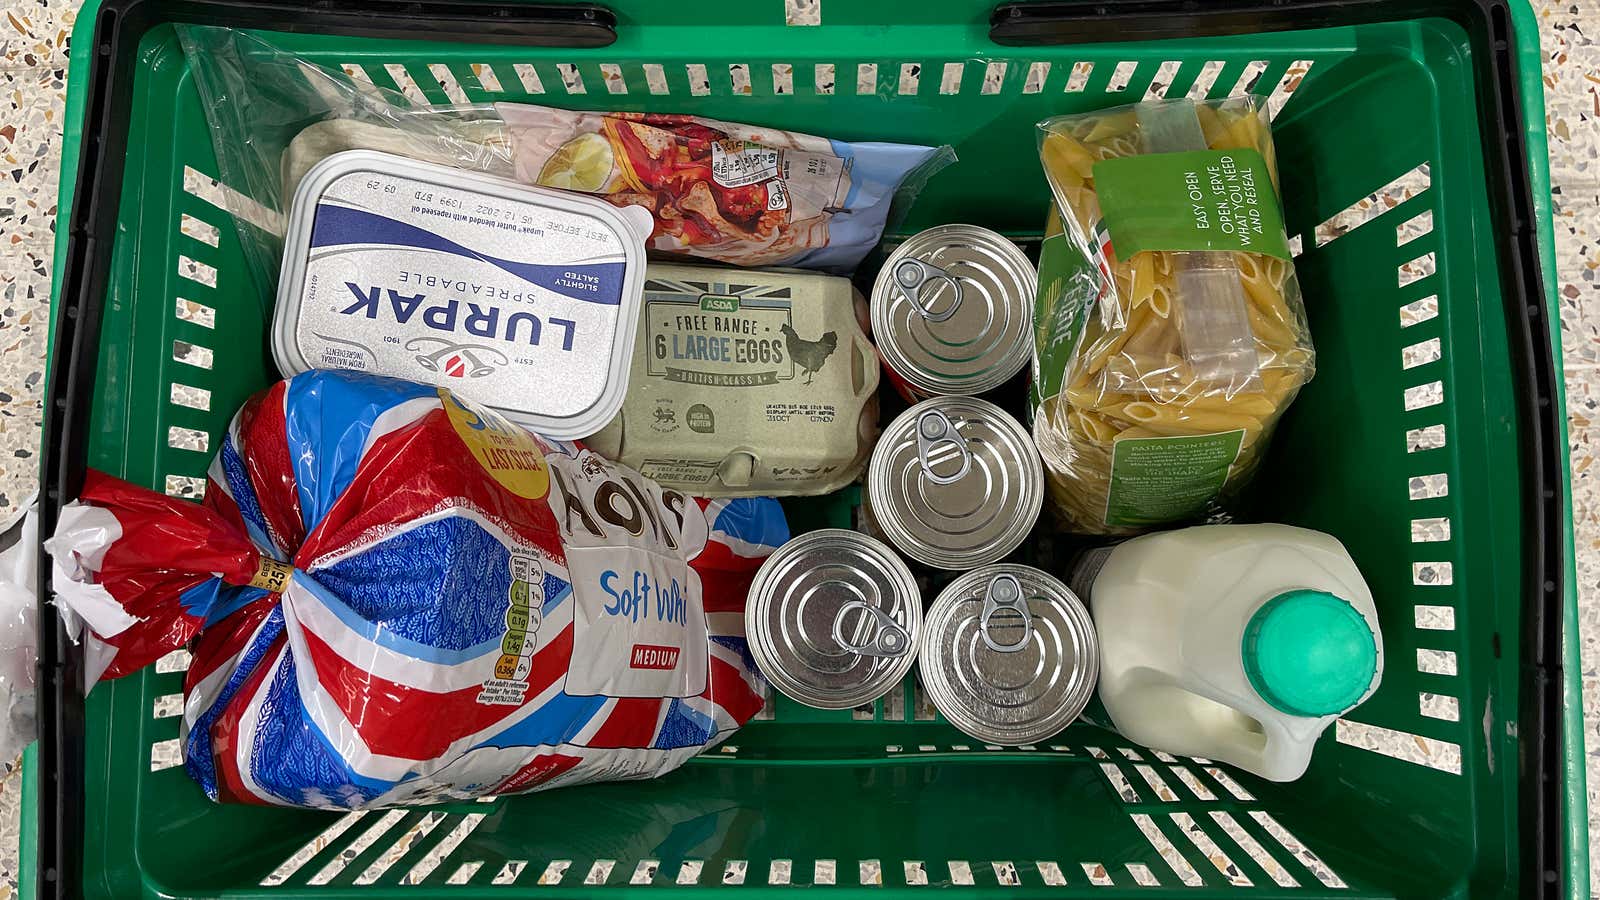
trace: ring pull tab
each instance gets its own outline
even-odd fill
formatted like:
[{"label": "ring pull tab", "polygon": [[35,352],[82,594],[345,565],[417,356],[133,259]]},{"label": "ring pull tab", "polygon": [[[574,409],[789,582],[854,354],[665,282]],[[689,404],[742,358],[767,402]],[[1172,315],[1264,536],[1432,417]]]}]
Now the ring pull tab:
[{"label": "ring pull tab", "polygon": [[[943,412],[929,409],[917,418],[916,430],[919,461],[926,477],[935,484],[950,484],[958,481],[968,474],[972,465],[972,456],[965,440],[960,434],[955,425]],[[942,475],[935,472],[933,455],[942,444],[954,447],[960,456],[960,467],[952,474]]]},{"label": "ring pull tab", "polygon": [[[1001,573],[993,577],[986,588],[980,622],[980,629],[984,642],[989,648],[998,652],[1015,652],[1029,645],[1033,635],[1031,616],[1019,581],[1013,574]],[[1014,643],[1002,644],[995,641],[990,632],[990,619],[1003,610],[1012,612],[1021,616],[1022,628],[1022,638]]]},{"label": "ring pull tab", "polygon": [[[892,617],[877,607],[860,600],[855,600],[842,605],[834,620],[832,632],[834,640],[845,650],[860,656],[887,658],[903,657],[911,651],[911,642],[909,632]],[[854,644],[843,635],[844,623],[848,613],[857,610],[862,611],[875,622],[877,627],[869,640],[862,644]]]},{"label": "ring pull tab", "polygon": [[[953,316],[962,302],[961,284],[945,270],[919,259],[907,258],[895,264],[893,275],[896,284],[912,303],[923,318],[930,322],[944,322]],[[936,312],[932,305],[932,287],[941,282],[948,285],[952,295],[947,307]]]}]

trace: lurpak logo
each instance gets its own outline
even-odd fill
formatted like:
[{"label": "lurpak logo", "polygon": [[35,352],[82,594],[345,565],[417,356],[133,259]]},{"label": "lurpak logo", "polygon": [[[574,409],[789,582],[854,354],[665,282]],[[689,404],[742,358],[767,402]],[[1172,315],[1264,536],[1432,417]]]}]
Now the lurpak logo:
[{"label": "lurpak logo", "polygon": [[466,377],[477,378],[492,374],[498,366],[509,365],[510,359],[496,348],[480,344],[459,344],[442,339],[427,337],[417,337],[406,342],[403,348],[414,353],[414,361],[427,371],[444,373],[447,377],[458,378]]},{"label": "lurpak logo", "polygon": [[[379,310],[388,310],[397,324],[406,325],[420,314],[420,321],[431,329],[456,334],[458,323],[466,335],[515,343],[523,340],[532,347],[558,341],[562,351],[572,351],[577,322],[555,317],[542,319],[532,312],[520,311],[504,314],[499,307],[467,301],[463,317],[463,302],[455,297],[424,306],[428,299],[426,294],[404,294],[398,291],[379,287],[363,288],[346,281],[346,286],[356,300],[348,306],[337,311],[342,315],[359,316],[374,320],[381,318]],[[463,367],[472,365],[471,360],[463,360]]]}]

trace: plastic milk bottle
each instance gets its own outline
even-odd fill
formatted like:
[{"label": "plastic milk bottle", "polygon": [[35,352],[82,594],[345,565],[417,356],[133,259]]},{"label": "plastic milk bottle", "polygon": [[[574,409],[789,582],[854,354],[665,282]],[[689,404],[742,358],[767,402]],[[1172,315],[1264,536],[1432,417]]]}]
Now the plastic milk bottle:
[{"label": "plastic milk bottle", "polygon": [[1157,750],[1224,761],[1273,781],[1293,781],[1305,772],[1318,737],[1333,720],[1366,699],[1378,686],[1383,667],[1381,634],[1370,591],[1345,548],[1330,535],[1296,527],[1266,524],[1201,526],[1143,536],[1086,554],[1073,573],[1072,588],[1089,602],[1101,641],[1099,697],[1114,726],[1125,737]]}]

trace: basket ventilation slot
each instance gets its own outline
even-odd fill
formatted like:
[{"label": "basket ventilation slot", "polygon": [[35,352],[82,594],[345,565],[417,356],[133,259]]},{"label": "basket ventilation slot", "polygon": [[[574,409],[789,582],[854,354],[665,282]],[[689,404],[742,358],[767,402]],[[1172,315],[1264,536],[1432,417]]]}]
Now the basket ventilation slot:
[{"label": "basket ventilation slot", "polygon": [[1414,476],[1408,480],[1408,491],[1411,500],[1437,499],[1448,495],[1448,475],[1444,473],[1436,473],[1428,475]]},{"label": "basket ventilation slot", "polygon": [[1454,651],[1418,648],[1416,652],[1417,656],[1417,668],[1419,672],[1426,674],[1453,676],[1458,675],[1456,655]]},{"label": "basket ventilation slot", "polygon": [[184,499],[195,500],[200,500],[204,498],[206,483],[205,479],[200,477],[169,474],[165,476],[164,490],[167,495]]},{"label": "basket ventilation slot", "polygon": [[1408,452],[1416,452],[1443,448],[1446,444],[1446,430],[1444,425],[1440,424],[1415,429],[1411,429],[1406,432],[1406,439]]},{"label": "basket ventilation slot", "polygon": [[1433,228],[1433,214],[1430,209],[1396,226],[1396,246],[1402,246],[1416,239],[1431,233]]},{"label": "basket ventilation slot", "polygon": [[445,817],[444,813],[428,812],[415,822],[355,879],[355,884],[362,885],[373,884],[410,851],[415,844],[434,830]]},{"label": "basket ventilation slot", "polygon": [[1211,817],[1224,832],[1239,846],[1243,849],[1263,872],[1277,884],[1282,887],[1298,887],[1298,882],[1278,860],[1274,857],[1228,812],[1218,810],[1210,813]]},{"label": "basket ventilation slot", "polygon": [[1229,93],[1229,97],[1234,98],[1241,97],[1253,92],[1257,84],[1268,65],[1267,60],[1252,60],[1245,66],[1238,79]]},{"label": "basket ventilation slot", "polygon": [[[587,93],[587,88],[581,73],[575,65],[570,63],[558,63],[556,67],[568,95],[582,95]],[[705,67],[700,66],[701,75],[704,79]]]},{"label": "basket ventilation slot", "polygon": [[1091,884],[1097,886],[1112,886],[1114,882],[1104,865],[1098,862],[1080,863],[1080,867]]},{"label": "basket ventilation slot", "polygon": [[504,93],[504,88],[492,64],[474,63],[470,67],[482,90],[489,93]]},{"label": "basket ventilation slot", "polygon": [[1410,302],[1401,307],[1400,316],[1402,327],[1408,327],[1437,318],[1438,312],[1438,295],[1431,295],[1415,301]]},{"label": "basket ventilation slot", "polygon": [[1152,846],[1183,883],[1188,886],[1200,886],[1204,883],[1200,874],[1177,849],[1166,835],[1155,823],[1151,816],[1143,814],[1133,814],[1131,818]]},{"label": "basket ventilation slot", "polygon": [[180,254],[179,259],[178,272],[179,276],[213,289],[217,286],[218,270],[209,264],[196,260],[186,255]]},{"label": "basket ventilation slot", "polygon": [[180,233],[214,248],[220,244],[220,229],[216,226],[184,212],[180,217]]},{"label": "basket ventilation slot", "polygon": [[178,426],[170,426],[168,430],[168,445],[173,448],[203,453],[207,452],[209,447],[209,437],[206,432]]},{"label": "basket ventilation slot", "polygon": [[201,369],[208,370],[212,369],[214,358],[213,351],[207,347],[180,340],[173,340],[173,361],[188,365]]},{"label": "basket ventilation slot", "polygon": [[467,815],[425,856],[414,865],[401,880],[400,884],[407,885],[419,884],[437,869],[478,826],[487,814],[475,813]]},{"label": "basket ventilation slot", "polygon": [[1459,721],[1459,700],[1455,697],[1426,692],[1420,692],[1418,696],[1419,700],[1419,711],[1424,717],[1454,722]]},{"label": "basket ventilation slot", "polygon": [[1455,627],[1455,611],[1453,607],[1427,604],[1419,604],[1414,607],[1414,624],[1417,629],[1436,631],[1453,631]]},{"label": "basket ventilation slot", "polygon": [[282,218],[278,213],[268,210],[252,199],[189,166],[184,166],[183,191],[228,214],[239,217],[254,225],[275,234],[283,234]]},{"label": "basket ventilation slot", "polygon": [[[1160,887],[1160,881],[1147,865],[1140,863],[1128,863],[1125,867],[1138,886],[1147,887]],[[1110,884],[1110,879],[1106,878],[1106,883]]]},{"label": "basket ventilation slot", "polygon": [[771,66],[774,95],[790,95],[794,93],[793,80],[794,65],[787,63],[776,63]]},{"label": "basket ventilation slot", "polygon": [[1422,163],[1357,201],[1324,222],[1315,229],[1316,246],[1321,247],[1346,234],[1427,190],[1431,185],[1431,171],[1429,163]]},{"label": "basket ventilation slot", "polygon": [[1461,750],[1457,744],[1384,727],[1342,719],[1336,722],[1336,737],[1339,743],[1430,768],[1459,775],[1461,771]]},{"label": "basket ventilation slot", "polygon": [[446,885],[459,885],[468,884],[484,864],[482,860],[473,860],[462,863],[446,880]]},{"label": "basket ventilation slot", "polygon": [[1343,889],[1347,887],[1346,883],[1312,851],[1306,847],[1268,813],[1259,810],[1250,812],[1251,817],[1291,854],[1328,888]]},{"label": "basket ventilation slot", "polygon": [[191,655],[186,649],[180,649],[171,652],[157,660],[155,665],[157,674],[168,674],[186,672],[191,662]]},{"label": "basket ventilation slot", "polygon": [[264,886],[276,886],[284,883],[314,857],[331,845],[351,827],[368,815],[367,811],[356,811],[344,814],[283,862],[259,883]]},{"label": "basket ventilation slot", "polygon": [[1081,61],[1075,63],[1064,90],[1067,93],[1075,93],[1084,91],[1087,86],[1088,81],[1094,69],[1094,63]]}]

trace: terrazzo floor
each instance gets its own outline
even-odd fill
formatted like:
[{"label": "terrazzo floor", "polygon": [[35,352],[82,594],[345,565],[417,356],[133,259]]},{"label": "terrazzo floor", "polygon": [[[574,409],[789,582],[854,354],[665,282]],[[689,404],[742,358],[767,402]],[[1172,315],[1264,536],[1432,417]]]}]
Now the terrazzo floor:
[{"label": "terrazzo floor", "polygon": [[[1583,686],[1591,835],[1600,821],[1600,562],[1600,16],[1600,0],[1535,4],[1541,24],[1556,233],[1557,273],[1568,397],[1580,605]],[[52,249],[55,225],[69,39],[79,3],[69,0],[0,0],[0,521],[5,519],[35,491]],[[0,763],[0,900],[16,892],[19,765]],[[1600,839],[1591,839],[1591,881],[1600,886]],[[813,0],[792,0],[791,8],[812,15]]]}]

